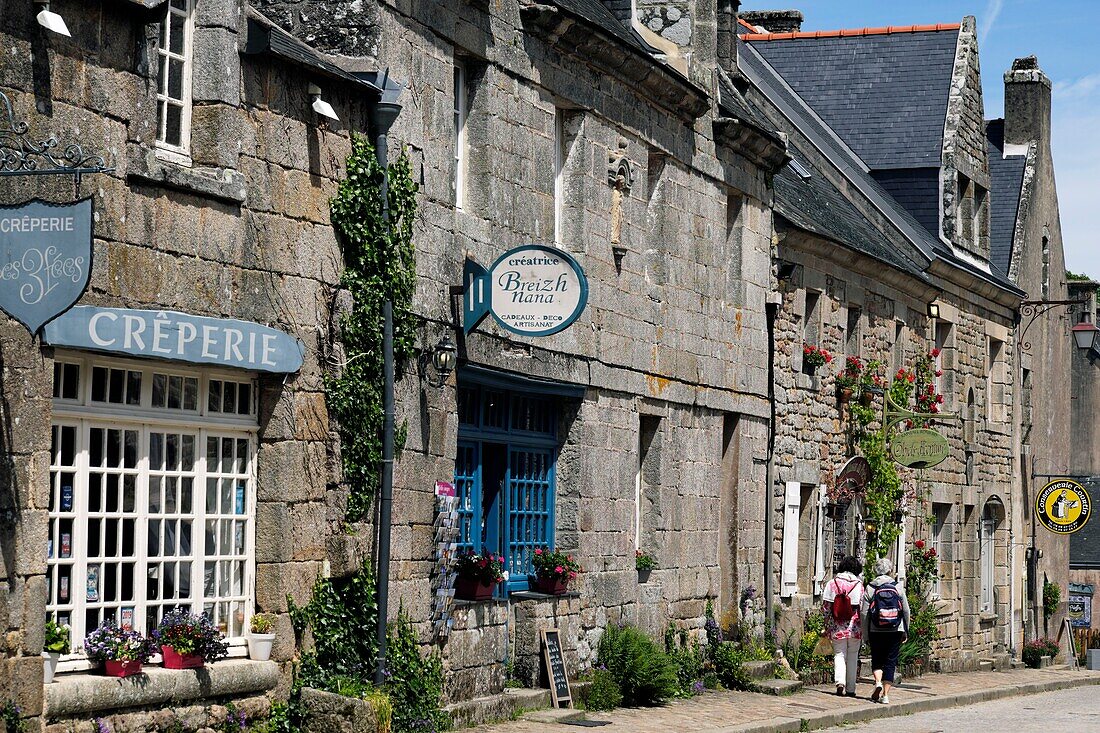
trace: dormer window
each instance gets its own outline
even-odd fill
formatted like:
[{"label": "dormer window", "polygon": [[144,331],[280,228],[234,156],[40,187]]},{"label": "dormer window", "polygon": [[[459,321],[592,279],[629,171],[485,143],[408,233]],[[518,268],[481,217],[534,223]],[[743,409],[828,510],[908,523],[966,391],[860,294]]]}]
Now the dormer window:
[{"label": "dormer window", "polygon": [[189,150],[191,109],[191,85],[193,62],[193,16],[194,0],[169,0],[161,27],[158,42],[158,85],[157,90],[158,112],[157,149],[161,157],[185,164],[190,164]]}]

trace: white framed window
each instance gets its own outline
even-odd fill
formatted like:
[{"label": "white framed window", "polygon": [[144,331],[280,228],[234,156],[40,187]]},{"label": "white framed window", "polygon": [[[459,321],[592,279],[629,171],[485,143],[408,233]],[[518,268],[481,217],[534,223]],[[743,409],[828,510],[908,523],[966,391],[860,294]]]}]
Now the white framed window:
[{"label": "white framed window", "polygon": [[161,26],[158,44],[157,131],[156,142],[158,155],[178,163],[190,164],[189,144],[192,101],[192,90],[194,16],[194,0],[169,0]]},{"label": "white framed window", "polygon": [[996,519],[992,505],[987,503],[982,514],[979,530],[980,576],[980,607],[982,613],[994,613],[994,579],[995,541]]},{"label": "white framed window", "polygon": [[256,427],[256,385],[253,376],[163,364],[60,354],[55,359],[47,561],[47,614],[70,627],[74,653],[63,659],[62,671],[88,668],[79,647],[86,635],[107,620],[149,634],[164,613],[178,607],[207,615],[228,638],[233,655],[244,655],[244,634],[253,609]]},{"label": "white framed window", "polygon": [[931,585],[931,593],[933,600],[942,598],[943,588],[941,581],[943,574],[943,568],[948,559],[950,554],[953,558],[953,547],[952,549],[953,531],[950,522],[950,515],[951,505],[946,503],[933,503],[932,507],[934,519],[931,541],[931,548],[936,551],[937,563],[937,571]]},{"label": "white framed window", "polygon": [[453,137],[454,153],[454,168],[452,184],[455,210],[465,209],[466,199],[465,191],[466,185],[467,149],[468,145],[466,127],[468,112],[467,78],[467,68],[464,62],[456,58],[454,65],[453,93],[454,101],[453,117],[454,129]]},{"label": "white framed window", "polygon": [[986,389],[987,419],[994,423],[1002,423],[1007,421],[1006,410],[1006,365],[1004,356],[1005,348],[1005,342],[991,337],[988,339],[987,356]]}]

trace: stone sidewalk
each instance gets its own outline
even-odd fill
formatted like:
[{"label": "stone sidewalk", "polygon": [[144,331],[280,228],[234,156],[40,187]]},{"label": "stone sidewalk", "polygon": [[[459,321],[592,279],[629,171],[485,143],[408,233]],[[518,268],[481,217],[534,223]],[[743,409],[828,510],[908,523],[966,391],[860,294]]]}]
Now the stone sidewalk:
[{"label": "stone sidewalk", "polygon": [[[602,730],[635,733],[669,733],[683,731],[694,733],[782,733],[827,728],[841,724],[970,704],[1016,695],[1030,694],[1087,685],[1100,685],[1100,672],[1074,671],[1062,668],[950,674],[932,674],[907,680],[891,691],[891,704],[883,705],[869,702],[870,684],[859,684],[857,698],[837,698],[832,685],[813,687],[788,697],[725,691],[709,692],[693,699],[676,701],[664,707],[639,709],[623,708],[607,713],[590,713],[587,719],[610,721]],[[520,720],[468,729],[477,733],[571,733],[578,730],[576,726],[559,723]]]}]

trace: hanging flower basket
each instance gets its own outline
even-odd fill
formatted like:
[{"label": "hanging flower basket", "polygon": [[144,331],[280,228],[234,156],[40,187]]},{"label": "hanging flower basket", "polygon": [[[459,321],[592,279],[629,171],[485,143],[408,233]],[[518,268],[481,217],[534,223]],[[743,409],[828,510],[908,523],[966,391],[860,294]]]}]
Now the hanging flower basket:
[{"label": "hanging flower basket", "polygon": [[107,676],[123,678],[138,674],[142,672],[143,662],[135,660],[106,660],[104,663],[104,671]]}]

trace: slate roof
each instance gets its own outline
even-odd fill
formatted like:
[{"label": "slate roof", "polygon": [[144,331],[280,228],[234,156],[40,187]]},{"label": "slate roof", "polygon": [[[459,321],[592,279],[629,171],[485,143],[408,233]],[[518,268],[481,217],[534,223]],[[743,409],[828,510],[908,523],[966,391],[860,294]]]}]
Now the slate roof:
[{"label": "slate roof", "polygon": [[1027,155],[1004,156],[1004,119],[986,121],[987,151],[991,181],[990,203],[991,207],[991,226],[990,230],[991,248],[990,260],[1001,272],[1008,273],[1013,249],[1015,229]]},{"label": "slate roof", "polygon": [[920,278],[942,244],[927,231],[921,224],[872,178],[863,162],[809,107],[757,51],[756,47],[739,41],[738,64],[742,72],[819,151],[832,162],[851,183],[860,192],[894,224],[913,246],[894,248],[894,258],[910,264],[903,269]]},{"label": "slate roof", "polygon": [[791,155],[811,175],[806,180],[787,164],[773,178],[776,210],[785,218],[799,228],[840,243],[920,279],[926,279],[916,262],[909,258],[857,209],[839,190],[808,162],[808,158],[793,145],[790,150]]},{"label": "slate roof", "polygon": [[943,134],[959,26],[931,26],[944,30],[908,32],[834,32],[779,34],[746,34],[751,45],[858,155],[872,169],[940,166]]}]

